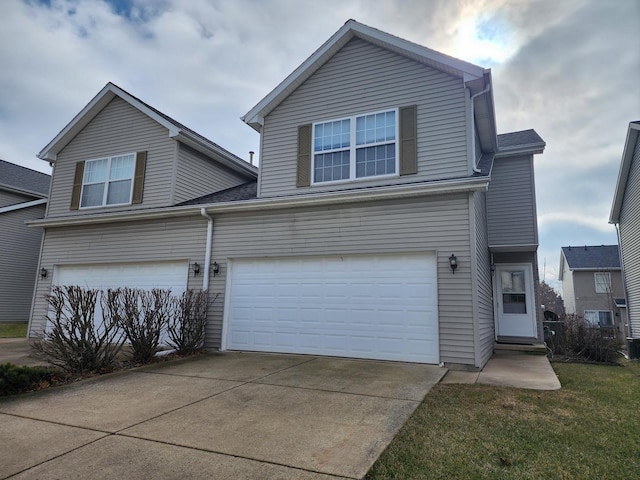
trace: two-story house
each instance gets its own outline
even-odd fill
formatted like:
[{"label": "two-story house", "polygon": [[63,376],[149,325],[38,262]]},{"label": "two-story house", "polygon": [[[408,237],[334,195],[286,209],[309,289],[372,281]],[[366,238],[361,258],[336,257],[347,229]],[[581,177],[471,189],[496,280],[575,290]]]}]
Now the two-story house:
[{"label": "two-story house", "polygon": [[607,327],[615,327],[624,335],[627,318],[626,304],[623,285],[618,245],[604,245],[600,246],[569,246],[561,248],[559,278],[562,282],[562,292],[566,313],[582,317],[594,326]]},{"label": "two-story house", "polygon": [[624,286],[626,294],[629,329],[625,333],[629,338],[629,352],[633,357],[640,358],[640,217],[638,213],[640,209],[640,120],[629,123],[613,200],[609,222],[616,225],[621,252]]},{"label": "two-story house", "polygon": [[0,159],[0,322],[27,322],[29,316],[42,236],[42,230],[28,228],[24,222],[42,218],[44,216],[49,190],[50,176]]},{"label": "two-story house", "polygon": [[39,155],[55,163],[51,200],[45,220],[32,223],[46,229],[41,264],[53,274],[38,282],[31,322],[32,335],[44,326],[45,303],[42,297],[54,284],[69,283],[92,286],[134,285],[208,289],[216,298],[210,309],[206,345],[210,349],[295,353],[444,364],[466,368],[481,368],[491,356],[495,342],[540,343],[541,321],[537,305],[537,235],[533,159],[546,145],[533,130],[496,135],[491,72],[350,20],[242,119],[261,134],[260,171],[111,84],[106,87]]}]

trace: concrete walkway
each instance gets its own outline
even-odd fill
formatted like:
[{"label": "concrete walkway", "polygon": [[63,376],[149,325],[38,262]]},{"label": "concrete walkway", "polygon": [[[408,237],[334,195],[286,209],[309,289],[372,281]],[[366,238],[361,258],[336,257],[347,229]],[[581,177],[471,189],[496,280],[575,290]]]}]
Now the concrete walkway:
[{"label": "concrete walkway", "polygon": [[423,399],[432,386],[440,381],[447,370],[436,366],[290,355],[222,353],[98,377],[67,386],[0,400],[0,443],[3,449],[0,478],[25,479],[81,478],[86,479],[120,478],[135,479],[162,478],[305,479],[362,478]]},{"label": "concrete walkway", "polygon": [[543,355],[539,355],[519,353],[514,354],[501,353],[493,355],[481,372],[449,371],[441,383],[446,384],[456,383],[471,384],[476,383],[481,384],[539,390],[555,390],[560,389],[561,385],[547,357]]}]

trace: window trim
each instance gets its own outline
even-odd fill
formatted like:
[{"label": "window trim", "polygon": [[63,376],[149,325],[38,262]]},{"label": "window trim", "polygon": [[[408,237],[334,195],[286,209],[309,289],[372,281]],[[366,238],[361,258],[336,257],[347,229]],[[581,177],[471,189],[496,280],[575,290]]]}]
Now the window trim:
[{"label": "window trim", "polygon": [[[611,327],[615,326],[615,319],[614,312],[610,310],[585,309],[583,313],[583,317],[586,322],[590,325],[596,327]],[[601,325],[600,320],[600,313],[604,312],[609,313],[611,321],[611,325]],[[587,312],[595,312],[598,316],[598,320],[597,324],[594,324],[587,319]]]},{"label": "window trim", "polygon": [[[594,283],[595,293],[600,294],[607,294],[612,292],[611,281],[611,272],[594,272]],[[598,275],[606,276],[608,280],[604,285],[604,290],[599,289],[599,283],[597,279]]]},{"label": "window trim", "polygon": [[[136,177],[137,151],[124,153],[109,156],[90,159],[84,161],[84,166],[81,187],[80,191],[78,209],[82,210],[89,209],[93,209],[119,206],[132,205],[133,201],[133,195]],[[129,192],[128,201],[123,203],[114,203],[110,204],[106,203],[109,189],[108,187],[111,182],[110,175],[112,158],[130,156],[133,158],[133,167],[130,179],[131,183]],[[84,183],[84,174],[87,169],[87,165],[93,162],[100,161],[102,160],[107,160],[107,167],[106,167],[108,178],[106,178],[104,182]],[[105,185],[102,202],[100,205],[83,206],[82,202],[85,185],[95,185],[100,183],[104,183]],[[121,181],[126,179],[113,180],[116,181]]]},{"label": "window trim", "polygon": [[[311,156],[310,175],[310,186],[343,184],[352,183],[382,179],[396,178],[400,176],[400,109],[397,107],[352,115],[338,118],[316,121],[311,124],[311,144],[310,152]],[[356,177],[356,150],[359,148],[364,148],[381,145],[387,145],[392,142],[375,142],[371,144],[356,145],[356,118],[379,114],[389,112],[395,112],[395,138],[393,142],[395,151],[395,172],[390,174]],[[338,148],[325,151],[316,152],[314,147],[316,126],[321,124],[334,122],[350,120],[350,144],[348,148]],[[331,153],[339,152],[349,150],[349,178],[345,179],[315,182],[315,160],[316,154]]]}]

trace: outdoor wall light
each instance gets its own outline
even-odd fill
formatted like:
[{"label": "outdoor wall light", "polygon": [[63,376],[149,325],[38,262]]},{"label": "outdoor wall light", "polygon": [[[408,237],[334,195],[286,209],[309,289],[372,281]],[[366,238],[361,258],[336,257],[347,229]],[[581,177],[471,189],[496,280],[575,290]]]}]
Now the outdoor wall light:
[{"label": "outdoor wall light", "polygon": [[194,274],[194,276],[198,276],[200,273],[200,266],[196,261],[192,266]]},{"label": "outdoor wall light", "polygon": [[212,265],[213,269],[213,273],[214,277],[220,272],[220,265],[216,262],[215,261]]},{"label": "outdoor wall light", "polygon": [[47,277],[48,273],[47,269],[43,267],[42,267],[40,271],[40,275],[42,279],[45,279]]},{"label": "outdoor wall light", "polygon": [[449,257],[449,262],[451,270],[452,270],[452,274],[455,274],[455,270],[457,269],[458,265],[457,261],[457,257],[453,254]]}]

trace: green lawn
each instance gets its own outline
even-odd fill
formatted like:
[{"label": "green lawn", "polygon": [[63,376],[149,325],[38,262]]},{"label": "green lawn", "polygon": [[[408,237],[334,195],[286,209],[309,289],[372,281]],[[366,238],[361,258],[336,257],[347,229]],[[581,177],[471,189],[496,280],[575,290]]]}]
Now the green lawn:
[{"label": "green lawn", "polygon": [[28,324],[26,322],[22,323],[0,323],[0,338],[7,338],[26,337]]},{"label": "green lawn", "polygon": [[629,363],[619,366],[553,363],[562,384],[561,391],[548,392],[474,385],[436,385],[367,475],[367,479],[615,479],[640,478],[640,363]]}]

